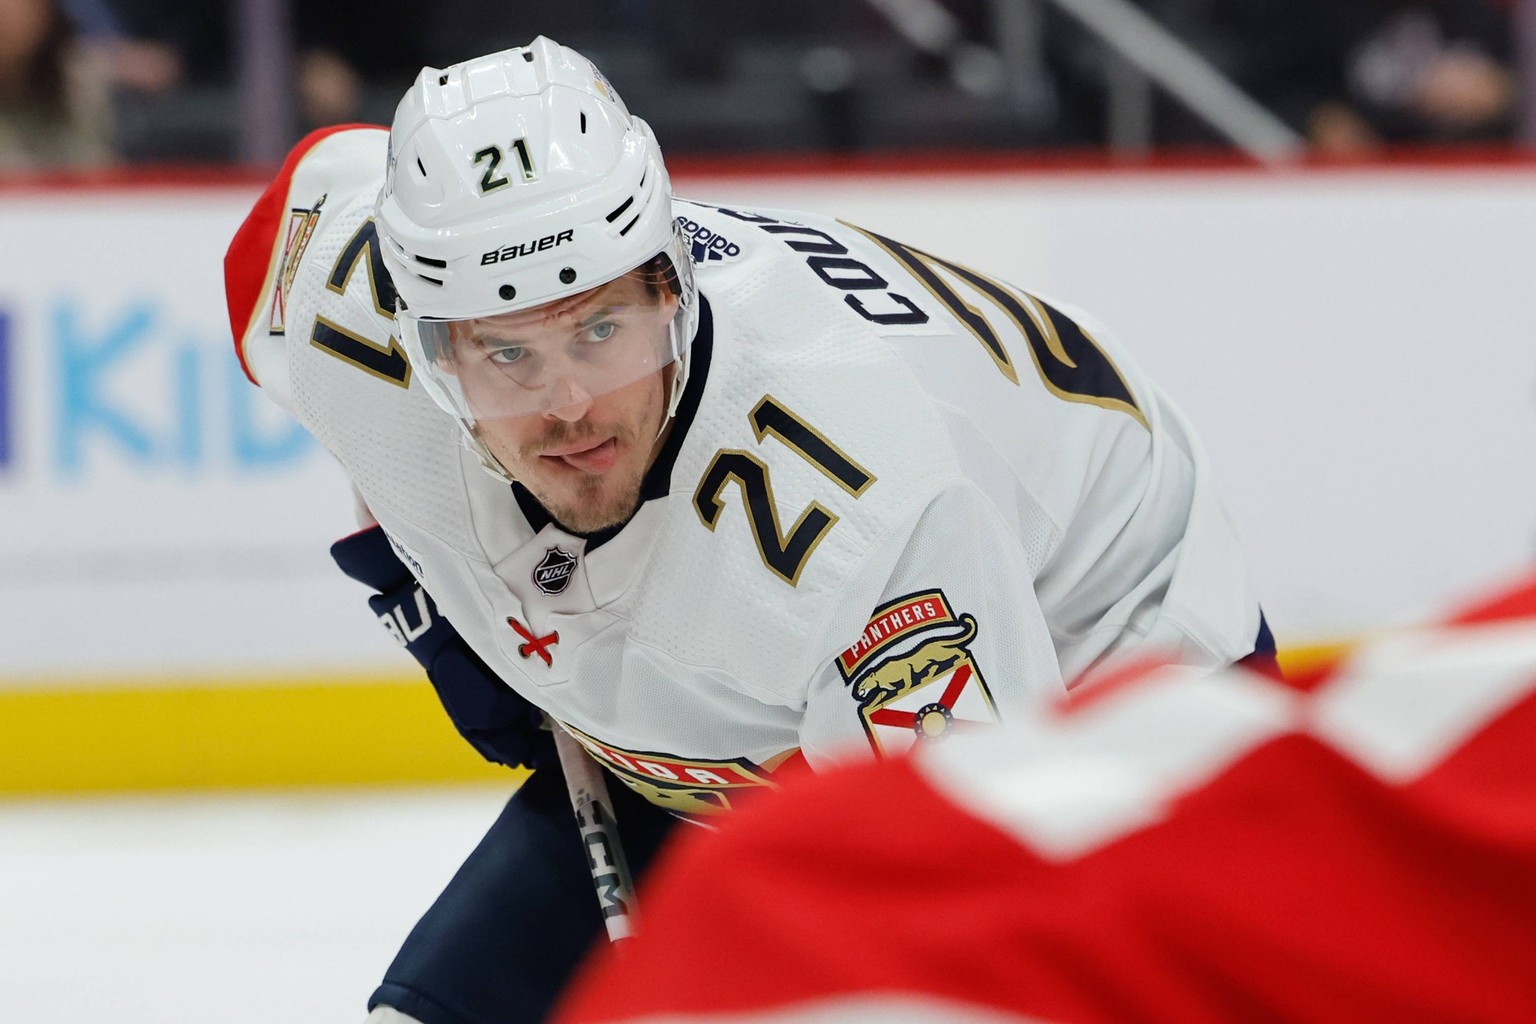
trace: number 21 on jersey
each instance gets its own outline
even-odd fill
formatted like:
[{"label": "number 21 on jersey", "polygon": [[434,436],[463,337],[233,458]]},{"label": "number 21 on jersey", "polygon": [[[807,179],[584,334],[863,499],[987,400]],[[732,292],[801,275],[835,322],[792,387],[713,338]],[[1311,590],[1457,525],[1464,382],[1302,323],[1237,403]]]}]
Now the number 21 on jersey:
[{"label": "number 21 on jersey", "polygon": [[[714,531],[726,506],[722,495],[729,483],[736,483],[764,566],[794,587],[812,553],[836,522],[838,517],[819,502],[811,501],[787,533],[782,529],[768,464],[752,452],[738,449],[720,449],[703,475],[694,495],[694,506],[706,528]],[[763,397],[748,416],[759,444],[770,434],[856,499],[875,482],[875,477],[851,459],[821,433],[770,396]]]},{"label": "number 21 on jersey", "polygon": [[[318,349],[385,382],[404,388],[410,386],[411,368],[403,348],[392,334],[386,346],[317,315],[311,335],[311,344]],[[385,266],[374,221],[370,218],[362,223],[340,252],[326,281],[326,290],[343,295],[353,284],[354,272],[360,267],[365,269],[369,300],[374,311],[382,318],[393,320],[397,295]]]}]

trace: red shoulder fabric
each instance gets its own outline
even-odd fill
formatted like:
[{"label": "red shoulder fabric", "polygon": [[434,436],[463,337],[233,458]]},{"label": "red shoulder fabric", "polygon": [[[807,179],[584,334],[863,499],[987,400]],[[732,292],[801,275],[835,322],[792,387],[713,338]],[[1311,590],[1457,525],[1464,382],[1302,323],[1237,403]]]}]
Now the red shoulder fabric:
[{"label": "red shoulder fabric", "polygon": [[[1414,651],[1296,697],[1290,728],[1251,743],[1209,779],[1196,780],[1120,835],[1071,856],[1033,845],[1026,828],[960,806],[952,780],[942,787],[921,758],[838,770],[767,795],[728,818],[717,833],[688,836],[659,865],[640,892],[637,936],[582,976],[556,1019],[562,1024],[638,1021],[650,1015],[765,1022],[881,1020],[918,1000],[924,1022],[1021,1019],[1070,1022],[1283,1020],[1536,1021],[1536,775],[1527,765],[1536,736],[1536,633],[1456,626],[1434,633],[1431,646],[1459,645],[1461,672],[1432,666],[1446,710],[1426,723],[1395,703],[1395,684],[1425,670]],[[1063,729],[1135,695],[1131,686],[1060,719]],[[1056,777],[1068,803],[1084,764],[1066,756]],[[1487,694],[1474,708],[1461,698],[1479,690]],[[1404,769],[1403,750],[1426,752]]]},{"label": "red shoulder fabric", "polygon": [[308,134],[290,151],[277,175],[257,201],[232,240],[224,260],[226,298],[232,335],[240,363],[248,379],[257,384],[247,364],[242,341],[254,315],[284,220],[288,195],[294,171],[305,155],[326,137],[347,130],[379,127],[365,124],[347,124],[322,128]]}]

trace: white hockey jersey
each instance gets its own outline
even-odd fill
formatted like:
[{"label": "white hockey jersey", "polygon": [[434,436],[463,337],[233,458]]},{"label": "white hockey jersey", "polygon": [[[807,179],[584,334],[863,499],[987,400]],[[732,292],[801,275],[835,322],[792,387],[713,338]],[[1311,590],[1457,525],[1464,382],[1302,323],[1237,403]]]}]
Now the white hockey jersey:
[{"label": "white hockey jersey", "polygon": [[791,757],[817,765],[861,751],[891,754],[995,722],[1105,660],[1148,655],[1217,666],[1252,652],[1261,621],[1242,556],[1213,491],[1197,439],[1178,412],[1088,318],[980,273],[841,222],[804,213],[737,209],[676,201],[676,223],[691,243],[702,300],[688,383],[674,428],[645,481],[640,509],[624,527],[586,538],[562,530],[526,492],[484,473],[453,420],[419,386],[392,331],[393,296],[370,215],[384,172],[387,132],[355,127],[318,133],[301,144],[249,218],[227,259],[232,323],[246,372],[332,451],[405,562],[459,633],[508,684],[565,726],[622,779],[658,803],[688,813],[728,807],[734,792],[763,785]]}]

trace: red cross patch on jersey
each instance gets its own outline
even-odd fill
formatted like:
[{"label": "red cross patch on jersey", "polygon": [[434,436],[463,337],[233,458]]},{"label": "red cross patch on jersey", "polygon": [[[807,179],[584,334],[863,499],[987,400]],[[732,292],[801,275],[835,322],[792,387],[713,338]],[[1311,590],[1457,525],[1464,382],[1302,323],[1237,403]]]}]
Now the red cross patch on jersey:
[{"label": "red cross patch on jersey", "polygon": [[998,716],[988,688],[967,646],[977,633],[976,618],[967,613],[956,616],[941,590],[906,596],[877,609],[858,642],[838,657],[839,668],[858,704],[864,729],[877,756],[905,753],[918,743],[941,742],[953,733],[997,723]]}]

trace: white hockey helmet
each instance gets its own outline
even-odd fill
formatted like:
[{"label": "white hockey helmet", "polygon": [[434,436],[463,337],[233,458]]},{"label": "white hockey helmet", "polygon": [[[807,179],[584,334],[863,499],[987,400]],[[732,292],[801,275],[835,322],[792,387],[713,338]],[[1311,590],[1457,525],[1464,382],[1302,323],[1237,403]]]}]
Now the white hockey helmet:
[{"label": "white hockey helmet", "polygon": [[[408,357],[433,398],[463,423],[471,444],[494,474],[506,475],[475,435],[477,421],[535,414],[559,407],[571,392],[563,378],[576,374],[581,392],[595,398],[675,363],[667,414],[674,412],[686,379],[687,352],[697,325],[698,305],[690,257],[673,219],[669,178],[651,128],[630,112],[599,70],[579,53],[541,36],[530,44],[439,69],[425,67],[398,107],[391,130],[387,177],[375,211],[382,253],[398,294],[397,322]],[[628,276],[644,286],[604,289],[595,302],[614,321],[581,337],[588,344],[559,355],[514,345],[518,328],[579,312],[594,289]],[[475,376],[465,371],[467,344],[480,371],[494,368],[495,386],[470,386]]]}]

